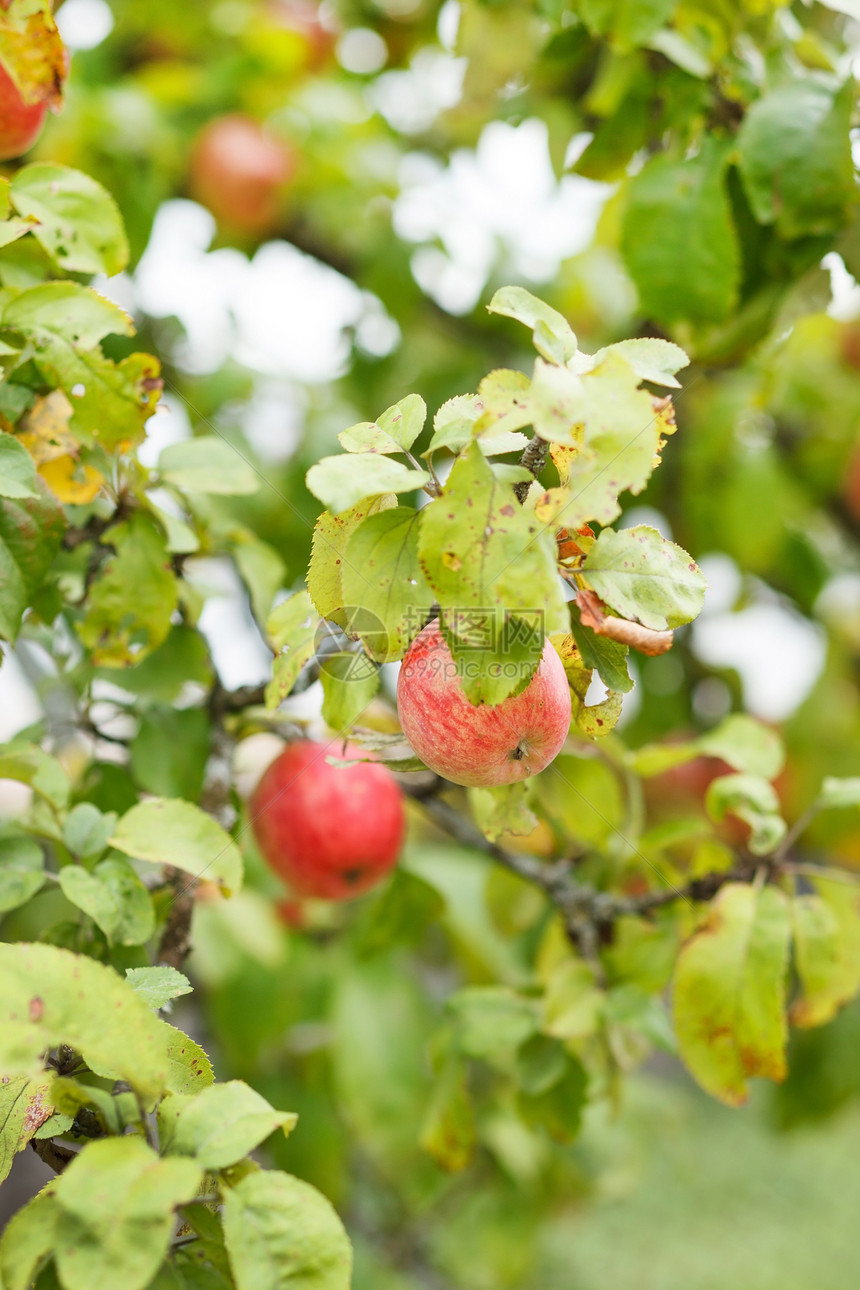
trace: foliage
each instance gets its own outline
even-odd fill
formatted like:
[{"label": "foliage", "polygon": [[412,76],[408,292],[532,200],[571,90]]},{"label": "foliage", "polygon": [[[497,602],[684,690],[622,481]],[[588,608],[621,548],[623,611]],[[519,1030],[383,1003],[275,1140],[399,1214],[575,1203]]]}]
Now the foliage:
[{"label": "foliage", "polygon": [[[0,778],[26,786],[27,805],[0,824],[0,1177],[29,1143],[58,1176],[13,1217],[0,1240],[3,1290],[346,1288],[356,1247],[355,1290],[404,1290],[442,1278],[458,1290],[549,1284],[535,1253],[571,1200],[601,1186],[600,1169],[574,1146],[583,1126],[638,1088],[635,1071],[654,1050],[674,1056],[715,1100],[737,1107],[756,1077],[783,1084],[772,1103],[786,1123],[826,1114],[858,1091],[837,1076],[860,984],[858,626],[836,593],[857,578],[857,327],[828,316],[827,253],[856,270],[855,84],[845,75],[852,32],[840,6],[550,3],[462,1],[455,47],[464,81],[458,102],[414,128],[393,109],[398,75],[412,98],[423,66],[454,67],[439,7],[338,5],[340,25],[382,39],[387,68],[350,71],[346,44],[286,3],[176,6],[112,0],[112,34],[73,56],[65,110],[50,121],[36,152],[0,180],[0,636],[35,685],[43,715],[0,748]],[[274,379],[240,342],[208,367],[175,317],[117,305],[146,279],[141,260],[162,203],[186,192],[190,140],[207,121],[237,111],[259,121],[299,158],[269,246],[293,245],[401,338],[386,349],[355,321],[336,381],[280,383],[275,393],[301,408],[301,433],[288,453],[265,451],[252,425]],[[411,831],[401,866],[380,891],[340,907],[291,901],[256,853],[243,800],[259,746],[327,728],[337,761],[346,740],[401,772]],[[475,309],[452,306],[426,264],[457,266],[456,239],[403,232],[409,173],[454,174],[497,128],[509,142],[538,120],[560,183],[610,182],[591,244],[565,259],[539,299],[500,234]],[[426,773],[398,732],[388,668],[437,612],[470,701],[496,704],[527,686],[548,635],[570,679],[574,722],[562,756],[527,785],[465,793]],[[729,564],[738,576],[725,613],[770,605],[828,643],[819,680],[780,728],[750,716],[737,670],[707,661],[694,620],[707,605],[706,574]],[[47,5],[13,2],[0,20],[0,60],[23,90],[56,103],[63,62]],[[266,681],[230,690],[209,615],[226,568],[245,599],[231,604],[272,656]],[[203,261],[265,271],[260,235],[221,228]],[[156,409],[185,407],[191,435],[162,445]],[[312,292],[282,301],[285,324],[313,327]],[[202,1046],[165,1020],[173,1015],[216,1053],[220,1083]],[[301,697],[319,679],[321,694],[311,717]]]}]

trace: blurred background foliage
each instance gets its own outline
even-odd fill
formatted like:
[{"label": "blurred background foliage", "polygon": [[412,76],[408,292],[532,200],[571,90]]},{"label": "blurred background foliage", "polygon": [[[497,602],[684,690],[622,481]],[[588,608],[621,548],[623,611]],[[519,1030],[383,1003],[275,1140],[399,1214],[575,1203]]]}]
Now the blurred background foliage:
[{"label": "blurred background foliage", "polygon": [[[167,408],[151,422],[148,450],[215,427],[267,478],[255,496],[207,498],[213,527],[246,552],[251,586],[299,586],[319,505],[304,488],[305,469],[334,446],[336,433],[418,389],[432,409],[494,367],[525,364],[521,337],[484,310],[494,287],[511,280],[530,285],[568,317],[587,351],[629,335],[667,335],[694,356],[675,401],[680,429],[646,493],[631,503],[622,523],[653,522],[698,558],[711,583],[706,612],[666,656],[640,661],[622,732],[629,745],[686,737],[744,709],[780,727],[790,755],[777,787],[789,822],[803,814],[824,775],[857,775],[860,740],[860,288],[860,246],[853,153],[860,16],[852,3],[700,3],[689,0],[384,0],[317,5],[286,0],[64,0],[57,17],[73,61],[65,105],[27,160],[55,160],[93,174],[119,199],[132,247],[128,272],[99,286],[136,315],[136,342],[111,340],[111,357],[151,348],[164,363]],[[704,1102],[675,1063],[658,1056],[610,1110],[592,1107],[573,1146],[545,1135],[554,1108],[536,1096],[531,1122],[490,1063],[473,1063],[481,1093],[476,1152],[464,1172],[448,1174],[422,1148],[445,998],[459,985],[518,981],[532,932],[527,890],[415,824],[396,902],[372,896],[344,915],[317,910],[303,931],[249,842],[250,884],[231,903],[200,902],[190,972],[200,990],[175,1018],[209,1046],[221,1078],[241,1077],[301,1119],[274,1162],[316,1183],[338,1206],[357,1245],[356,1290],[587,1290],[600,1284],[704,1290],[738,1282],[752,1290],[847,1284],[857,1187],[850,1146],[860,1143],[860,1013],[854,1004],[825,1028],[795,1035],[788,1081],[738,1113]],[[139,682],[151,698],[125,767],[106,757],[90,766],[81,794],[106,810],[124,810],[142,790],[194,798],[201,788],[209,739],[198,708],[170,708],[184,680],[205,680],[208,665],[178,627],[168,661]],[[201,150],[212,122],[236,115],[255,121],[280,158],[276,197],[246,218],[222,204]],[[196,564],[202,590],[216,589],[201,621],[226,686],[263,680],[268,660],[236,574],[204,551]],[[704,758],[648,782],[652,820],[702,813],[703,793],[718,766]],[[32,718],[33,693],[50,708],[52,680],[24,647],[17,672],[4,668],[8,734]],[[825,812],[805,837],[807,853],[860,868],[857,811]],[[569,774],[610,822],[619,818],[614,778],[597,763],[571,761]],[[569,799],[556,805],[569,835],[593,843],[593,825]],[[421,876],[429,873],[448,901],[443,916]],[[239,769],[250,784],[263,752]],[[4,934],[29,935],[10,915]]]}]

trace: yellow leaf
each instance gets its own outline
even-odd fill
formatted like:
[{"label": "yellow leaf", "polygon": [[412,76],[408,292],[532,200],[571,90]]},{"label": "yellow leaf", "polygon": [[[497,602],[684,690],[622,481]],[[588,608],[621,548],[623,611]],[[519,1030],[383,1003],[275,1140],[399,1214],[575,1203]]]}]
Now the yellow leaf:
[{"label": "yellow leaf", "polygon": [[95,498],[104,482],[104,477],[101,472],[90,466],[79,463],[70,454],[45,461],[39,468],[39,474],[61,503],[80,505],[89,503]]},{"label": "yellow leaf", "polygon": [[78,446],[74,437],[69,433],[68,424],[73,412],[72,405],[62,390],[56,390],[47,396],[36,398],[32,407],[21,420],[19,439],[39,466],[58,457],[76,454]]},{"label": "yellow leaf", "polygon": [[58,110],[62,102],[63,84],[67,71],[65,50],[51,11],[50,0],[13,0],[0,6],[0,60],[18,89],[24,102],[30,106],[44,102]]}]

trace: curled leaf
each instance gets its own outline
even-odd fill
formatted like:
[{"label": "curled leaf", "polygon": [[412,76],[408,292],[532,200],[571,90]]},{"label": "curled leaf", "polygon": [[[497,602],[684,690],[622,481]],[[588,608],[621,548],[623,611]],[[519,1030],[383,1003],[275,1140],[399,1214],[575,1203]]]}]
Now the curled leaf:
[{"label": "curled leaf", "polygon": [[657,631],[634,622],[605,613],[603,603],[595,593],[587,588],[579,591],[577,601],[583,625],[589,627],[597,634],[629,646],[646,655],[653,656],[665,653],[672,647],[674,635],[672,630]]}]

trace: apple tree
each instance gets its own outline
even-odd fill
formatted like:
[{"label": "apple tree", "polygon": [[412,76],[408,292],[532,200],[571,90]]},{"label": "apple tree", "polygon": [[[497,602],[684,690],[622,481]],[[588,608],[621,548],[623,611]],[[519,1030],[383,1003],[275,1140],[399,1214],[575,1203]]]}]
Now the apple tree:
[{"label": "apple tree", "polygon": [[[656,1053],[725,1105],[740,1106],[756,1078],[784,1085],[783,1113],[804,1118],[804,1075],[826,1051],[831,1023],[860,993],[858,629],[832,608],[835,585],[857,574],[857,329],[824,315],[827,254],[855,267],[854,80],[845,71],[852,31],[839,4],[795,12],[777,5],[467,3],[447,9],[340,5],[337,15],[285,4],[115,4],[106,41],[73,55],[64,111],[49,119],[35,153],[6,167],[0,203],[0,638],[37,695],[39,715],[0,749],[0,776],[13,804],[0,825],[0,1177],[31,1149],[52,1173],[0,1235],[2,1290],[282,1290],[536,1287],[551,1283],[542,1239],[551,1215],[587,1186],[575,1145],[585,1116],[622,1100],[633,1072]],[[165,203],[191,195],[212,209],[223,263],[252,265],[270,246],[292,246],[340,277],[399,339],[374,351],[357,318],[342,371],[304,391],[302,435],[284,457],[269,461],[248,429],[262,381],[240,350],[205,370],[169,312],[119,307]],[[548,287],[492,263],[477,307],[452,308],[394,214],[411,164],[450,167],[493,126],[513,132],[540,121],[557,171],[611,184],[590,249],[568,256]],[[708,605],[704,558],[718,552],[749,580],[739,598],[792,604],[829,642],[819,681],[781,730],[747,712],[737,670],[704,659],[691,626]],[[366,785],[366,834],[383,814],[374,783],[408,824],[402,854],[359,899],[326,899],[277,856],[277,831],[308,830],[349,874],[360,827],[292,788],[325,781]],[[0,13],[0,94],[14,109],[57,105],[67,66],[48,0],[12,0]],[[263,683],[228,684],[206,616],[226,567],[270,659]],[[393,106],[398,74],[415,90],[423,59],[462,60],[459,95],[422,126]],[[319,747],[269,793],[252,787],[278,749],[301,755]],[[191,434],[152,453],[167,401],[186,409]],[[206,151],[215,127],[240,120],[243,148]]]}]

